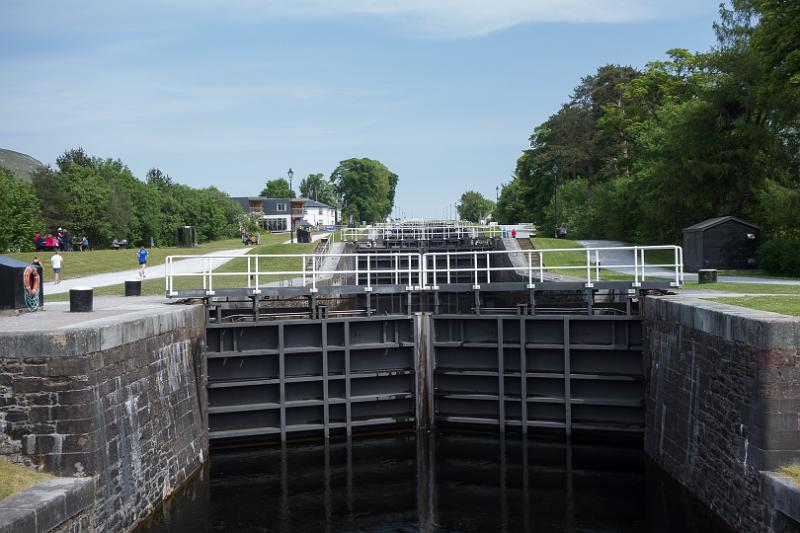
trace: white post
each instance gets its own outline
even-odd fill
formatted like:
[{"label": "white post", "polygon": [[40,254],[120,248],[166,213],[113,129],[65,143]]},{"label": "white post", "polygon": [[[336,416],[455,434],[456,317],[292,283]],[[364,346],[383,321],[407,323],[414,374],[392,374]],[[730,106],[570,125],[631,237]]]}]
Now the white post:
[{"label": "white post", "polygon": [[599,251],[595,249],[595,265],[596,277],[596,281],[600,281],[600,272]]}]

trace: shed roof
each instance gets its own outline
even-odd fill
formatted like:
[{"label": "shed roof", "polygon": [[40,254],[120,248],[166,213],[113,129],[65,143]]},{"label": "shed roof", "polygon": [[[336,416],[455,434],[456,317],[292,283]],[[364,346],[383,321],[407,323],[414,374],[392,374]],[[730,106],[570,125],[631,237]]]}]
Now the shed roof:
[{"label": "shed roof", "polygon": [[725,222],[731,221],[731,220],[746,226],[756,229],[760,229],[759,226],[736,217],[731,216],[712,218],[695,224],[684,229],[684,231],[703,231],[709,229]]}]

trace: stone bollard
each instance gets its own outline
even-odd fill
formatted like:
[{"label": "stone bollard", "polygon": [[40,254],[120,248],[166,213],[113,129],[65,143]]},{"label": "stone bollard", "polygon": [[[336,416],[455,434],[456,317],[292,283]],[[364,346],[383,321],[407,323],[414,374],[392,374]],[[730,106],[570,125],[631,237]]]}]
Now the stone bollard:
[{"label": "stone bollard", "polygon": [[698,284],[717,283],[717,269],[699,269],[698,272]]},{"label": "stone bollard", "polygon": [[142,290],[142,284],[141,280],[137,279],[131,279],[129,280],[125,280],[124,285],[125,286],[124,293],[125,296],[141,296]]},{"label": "stone bollard", "polygon": [[93,288],[89,287],[76,287],[71,289],[70,290],[70,312],[91,312],[93,309]]}]

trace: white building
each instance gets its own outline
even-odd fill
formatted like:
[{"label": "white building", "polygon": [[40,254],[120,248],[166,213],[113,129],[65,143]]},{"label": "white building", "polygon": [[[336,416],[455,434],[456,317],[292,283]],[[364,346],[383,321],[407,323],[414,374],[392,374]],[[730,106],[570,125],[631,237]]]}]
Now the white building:
[{"label": "white building", "polygon": [[332,226],[336,224],[336,209],[325,204],[309,199],[302,199],[304,203],[303,208],[304,212],[303,219],[314,227],[325,226]]}]

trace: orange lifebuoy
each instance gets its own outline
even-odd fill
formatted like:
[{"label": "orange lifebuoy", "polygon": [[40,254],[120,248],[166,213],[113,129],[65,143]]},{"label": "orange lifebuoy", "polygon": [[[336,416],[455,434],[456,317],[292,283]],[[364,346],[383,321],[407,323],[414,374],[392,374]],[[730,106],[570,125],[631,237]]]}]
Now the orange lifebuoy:
[{"label": "orange lifebuoy", "polygon": [[39,291],[40,278],[38,272],[34,267],[29,266],[24,270],[23,277],[23,283],[26,291],[28,295],[32,297],[38,295]]}]

